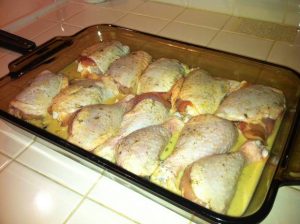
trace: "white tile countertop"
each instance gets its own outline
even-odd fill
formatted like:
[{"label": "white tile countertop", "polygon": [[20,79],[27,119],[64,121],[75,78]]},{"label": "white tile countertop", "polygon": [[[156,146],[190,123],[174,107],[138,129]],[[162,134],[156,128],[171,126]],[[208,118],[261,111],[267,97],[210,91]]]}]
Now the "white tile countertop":
[{"label": "white tile countertop", "polygon": [[[106,177],[101,169],[91,169],[52,149],[32,135],[0,120],[0,223],[93,223],[143,223],[156,223],[189,224],[193,222],[132,190]],[[71,35],[87,26],[103,23],[110,23],[199,45],[235,53],[287,66],[300,72],[300,30],[294,27],[237,17],[231,15],[150,1],[140,0],[114,0],[99,4],[88,4],[78,0],[71,1],[55,1],[56,5],[45,10],[36,12],[27,17],[2,26],[1,28],[32,40],[38,45],[55,36]],[[299,223],[300,197],[300,187],[280,187],[274,206],[271,212],[262,223]],[[21,55],[0,48],[0,78],[8,73],[8,63]],[[249,28],[245,30],[246,23]]]}]

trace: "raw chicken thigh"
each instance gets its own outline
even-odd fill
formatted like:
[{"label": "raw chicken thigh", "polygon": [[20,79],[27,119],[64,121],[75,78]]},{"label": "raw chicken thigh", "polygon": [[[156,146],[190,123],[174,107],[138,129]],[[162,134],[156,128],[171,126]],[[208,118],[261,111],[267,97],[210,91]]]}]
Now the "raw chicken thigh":
[{"label": "raw chicken thigh", "polygon": [[241,82],[231,80],[227,80],[215,78],[209,75],[207,71],[199,69],[195,69],[188,74],[185,78],[176,103],[177,108],[180,113],[194,116],[200,114],[207,114],[205,113],[213,114],[217,109],[222,100],[227,94],[235,89],[239,88]]},{"label": "raw chicken thigh", "polygon": [[149,92],[169,92],[176,82],[184,76],[187,72],[187,67],[175,59],[160,58],[148,66],[148,67],[139,80],[137,92],[139,94]]},{"label": "raw chicken thigh", "polygon": [[190,200],[216,212],[226,214],[231,201],[235,193],[237,183],[243,168],[247,163],[251,163],[266,159],[268,152],[260,141],[247,141],[238,152],[213,155],[202,158],[191,165],[186,169],[182,178],[180,187],[182,191],[183,196]]},{"label": "raw chicken thigh", "polygon": [[151,61],[152,57],[146,52],[142,51],[137,51],[125,56],[120,58],[113,62],[109,68],[107,72],[107,75],[111,76],[121,87],[124,93],[128,92],[135,93],[137,88],[137,83],[139,78],[142,73],[148,66]]},{"label": "raw chicken thigh", "polygon": [[27,119],[36,118],[41,118],[45,117],[48,113],[48,109],[51,104],[53,98],[59,93],[61,89],[65,88],[68,84],[68,79],[64,76],[60,74],[55,74],[49,71],[44,71],[38,75],[31,83],[28,87],[24,89],[21,93],[17,95],[15,99],[10,102],[9,107],[9,113],[10,113],[19,118]]},{"label": "raw chicken thigh", "polygon": [[158,95],[149,93],[145,93],[134,98],[135,102],[135,106],[132,110],[125,114],[120,130],[120,135],[125,136],[136,130],[152,125],[160,124],[164,122],[168,118],[170,106],[168,102],[167,102]]},{"label": "raw chicken thigh", "polygon": [[73,83],[66,88],[62,91],[54,98],[52,103],[51,110],[53,118],[59,120],[63,125],[67,124],[73,113],[85,106],[90,105],[104,103],[108,100],[115,98],[119,93],[118,89],[117,84],[108,77],[104,77],[100,80],[80,80]]},{"label": "raw chicken thigh", "polygon": [[160,95],[154,94],[147,93],[140,95],[131,100],[135,105],[132,110],[125,114],[122,121],[118,134],[114,137],[110,139],[102,145],[98,147],[94,152],[97,155],[111,161],[115,161],[115,151],[114,149],[119,140],[133,132],[139,129],[153,125],[161,124],[161,123],[165,122],[169,115],[170,105],[159,96]]},{"label": "raw chicken thigh", "polygon": [[251,85],[240,89],[232,93],[223,101],[218,109],[215,114],[220,117],[233,121],[238,121],[240,128],[246,137],[250,139],[257,139],[265,141],[269,134],[272,132],[274,124],[277,118],[284,112],[285,108],[285,98],[283,94],[280,90],[266,86],[262,85]]},{"label": "raw chicken thigh", "polygon": [[72,121],[69,127],[69,136],[68,141],[79,146],[88,151],[90,151],[94,149],[98,146],[103,143],[112,136],[118,131],[124,114],[131,107],[131,103],[124,100],[119,103],[115,104],[107,105],[100,104],[87,106],[78,111]]},{"label": "raw chicken thigh", "polygon": [[236,128],[232,122],[223,119],[209,114],[204,115],[199,115],[192,118],[185,125],[180,135],[175,148],[171,155],[165,160],[163,162],[153,174],[151,178],[152,181],[172,191],[177,192],[178,188],[177,183],[179,175],[186,167],[195,161],[203,157],[215,154],[225,153],[228,152],[235,143],[237,139],[238,133]]},{"label": "raw chicken thigh", "polygon": [[171,138],[172,134],[180,131],[183,126],[183,122],[177,118],[173,118],[160,125],[155,125],[140,129],[133,132],[127,136],[120,140],[116,148],[116,164],[135,174],[140,176],[149,177],[158,166],[160,153],[165,149]]},{"label": "raw chicken thigh", "polygon": [[130,50],[128,46],[124,45],[118,41],[113,41],[111,42],[102,42],[94,45],[86,49],[82,52],[78,61],[79,62],[77,71],[81,73],[82,77],[96,79],[101,75],[105,74],[107,70],[111,63],[122,56],[127,55]]}]

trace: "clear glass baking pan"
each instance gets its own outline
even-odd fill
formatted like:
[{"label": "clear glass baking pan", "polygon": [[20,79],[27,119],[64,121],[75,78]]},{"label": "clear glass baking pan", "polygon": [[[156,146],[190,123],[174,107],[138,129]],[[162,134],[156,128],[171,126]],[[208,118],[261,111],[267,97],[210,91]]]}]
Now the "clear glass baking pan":
[{"label": "clear glass baking pan", "polygon": [[[36,135],[45,144],[50,144],[56,150],[92,168],[99,167],[106,170],[105,174],[119,182],[139,192],[188,218],[193,217],[193,221],[200,223],[204,220],[217,223],[255,223],[264,219],[271,210],[277,191],[280,186],[300,183],[300,133],[299,118],[300,78],[299,74],[291,69],[277,65],[241,56],[160,37],[125,28],[112,25],[102,24],[86,28],[72,36],[64,37],[56,37],[36,48],[30,47],[24,50],[25,54],[8,65],[10,73],[0,79],[0,92],[1,96],[0,111],[0,117],[9,122]],[[217,77],[241,81],[245,80],[250,83],[267,85],[282,90],[286,98],[286,109],[271,150],[270,155],[261,172],[248,204],[242,214],[236,215],[229,214],[225,215],[214,212],[177,195],[125,170],[110,162],[80,148],[53,134],[39,127],[17,118],[8,113],[8,104],[24,87],[29,82],[41,72],[47,70],[57,73],[62,71],[76,60],[84,49],[100,41],[109,41],[117,40],[129,46],[131,51],[142,50],[146,51],[155,59],[163,57],[168,58],[174,58],[192,67],[200,67]],[[237,196],[234,201],[240,201]]]}]

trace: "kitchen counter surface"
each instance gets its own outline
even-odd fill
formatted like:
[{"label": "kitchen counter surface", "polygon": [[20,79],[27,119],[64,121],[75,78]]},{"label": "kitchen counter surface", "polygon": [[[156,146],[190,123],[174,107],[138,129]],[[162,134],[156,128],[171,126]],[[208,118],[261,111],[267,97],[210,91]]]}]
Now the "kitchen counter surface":
[{"label": "kitchen counter surface", "polygon": [[[36,137],[1,120],[0,122],[0,223],[129,223],[157,223],[188,224],[193,223],[193,219],[186,219],[136,192],[106,177],[100,168],[91,169],[51,149],[51,147]],[[219,13],[143,0],[116,0],[98,4],[88,4],[79,0],[73,1],[58,1],[59,3],[46,9],[40,10],[14,22],[1,27],[1,28],[32,40],[38,45],[54,36],[73,34],[85,27],[95,24],[110,23],[195,44],[223,50],[287,66],[300,72],[300,31],[293,27],[241,18]],[[300,188],[296,186],[279,188],[273,209],[263,223],[299,223],[300,215]],[[0,78],[8,73],[8,63],[21,55],[0,48]],[[263,28],[264,32],[255,30],[258,26]],[[245,25],[249,27],[254,29],[245,29]]]}]

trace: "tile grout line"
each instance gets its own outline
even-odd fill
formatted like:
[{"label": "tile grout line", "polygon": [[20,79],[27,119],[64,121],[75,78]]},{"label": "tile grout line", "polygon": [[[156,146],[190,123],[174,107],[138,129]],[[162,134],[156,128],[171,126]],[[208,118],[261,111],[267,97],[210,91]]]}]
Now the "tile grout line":
[{"label": "tile grout line", "polygon": [[84,195],[80,195],[82,196],[80,202],[75,207],[69,214],[63,223],[65,223],[63,224],[67,223],[70,219],[75,213],[82,204],[84,200],[85,200],[87,195],[89,194],[99,181],[102,177],[102,176],[101,174],[89,189]]},{"label": "tile grout line", "polygon": [[157,33],[158,34],[160,34],[167,26],[173,22],[175,22],[176,18],[177,18],[184,13],[187,9],[187,7],[181,7],[184,8],[182,11],[171,20],[168,21],[166,25],[161,28]]},{"label": "tile grout line", "polygon": [[78,32],[79,32],[83,29],[85,28],[82,26],[69,23],[65,22],[66,21],[62,21],[57,25],[61,25],[59,26],[62,27],[65,25],[75,28],[80,28],[80,30],[76,31],[77,32],[70,34],[64,36],[68,37],[71,36]]},{"label": "tile grout line", "polygon": [[[59,25],[59,23],[55,22],[55,24],[51,25],[45,29],[45,30],[38,34],[31,37],[32,40],[36,39],[38,37],[47,32],[51,29],[57,25]],[[24,29],[26,27],[25,25]],[[53,22],[55,21],[50,21]]]},{"label": "tile grout line", "polygon": [[14,156],[12,157],[8,155],[4,154],[6,153],[0,152],[0,153],[4,155],[10,159],[10,160],[1,170],[0,168],[0,173],[4,171],[3,170],[7,168],[7,166],[14,162],[19,162],[16,159],[22,154],[23,154],[24,151],[28,151],[26,150],[33,145],[35,141],[34,138],[36,137],[34,137],[31,142],[31,143],[18,153]]},{"label": "tile grout line", "polygon": [[4,169],[5,170],[10,166],[12,166],[10,165],[14,162],[13,159],[9,159],[11,160],[1,169],[0,170],[0,175],[3,171],[4,173]]},{"label": "tile grout line", "polygon": [[0,166],[0,174],[13,160],[13,159],[7,155],[1,152],[0,151],[0,155],[7,157],[8,159],[2,166],[1,168]]},{"label": "tile grout line", "polygon": [[[63,20],[53,20],[45,18],[39,18],[46,21],[55,22],[59,25],[60,24],[64,24],[73,26],[75,27],[84,28],[86,28],[69,22],[67,21],[71,19],[75,16],[83,12],[90,11],[108,10],[110,10],[116,12],[121,12],[125,14],[120,17],[120,18],[113,22],[110,23],[112,24],[122,18],[127,15],[130,10],[125,10],[117,9],[110,7],[100,6],[97,8],[93,9],[89,9],[88,6],[90,4],[77,2],[72,2],[72,4],[75,4],[85,6],[82,10]],[[140,4],[137,6],[136,6],[137,8]],[[55,12],[54,10],[53,12]]]},{"label": "tile grout line", "polygon": [[[77,5],[80,5],[85,7],[80,11],[67,18],[66,18],[63,20],[53,20],[45,18],[41,18],[41,19],[49,21],[54,21],[60,23],[77,26],[67,22],[66,20],[68,20],[77,15],[81,13],[89,10],[88,6],[91,4],[82,2],[71,1],[70,3]],[[122,12],[126,15],[129,12],[135,9],[141,5],[143,4],[143,2],[139,4],[138,4],[132,9],[128,10],[116,9],[112,7],[102,6],[101,5],[97,8],[93,9],[90,9],[90,10],[95,11],[102,9],[110,10],[118,12]],[[82,26],[78,26],[76,27],[80,27]],[[122,18],[124,16],[123,14]]]},{"label": "tile grout line", "polygon": [[118,211],[117,211],[110,207],[100,202],[95,199],[89,197],[85,198],[99,205],[100,206],[105,208],[117,214],[118,215],[123,217],[135,223],[139,224],[141,223],[133,219]]},{"label": "tile grout line", "polygon": [[[110,172],[105,170],[102,176],[103,176],[123,186],[128,190],[134,192],[139,195],[145,198],[146,199],[158,204],[168,210],[175,213],[184,218],[188,221],[187,222],[186,224],[192,224],[192,219],[193,215],[190,219],[183,216],[174,211],[174,210],[167,207],[163,205],[151,198],[148,193],[146,194],[143,193],[144,190],[138,187],[134,186],[136,188],[131,188],[129,185],[123,184],[124,182],[119,182],[116,180],[105,175],[105,173],[107,173],[111,176]],[[103,204],[95,199],[90,197],[86,198],[88,199],[110,210],[111,210],[120,215],[135,222],[136,223],[140,223],[140,222],[133,219],[118,211],[117,211],[110,207],[104,204]],[[125,179],[125,184],[127,181]],[[124,181],[124,180],[121,179],[121,181]]]},{"label": "tile grout line", "polygon": [[266,56],[265,61],[270,61],[267,59],[269,59],[273,49],[277,41],[275,40],[274,40],[269,50],[267,55]]},{"label": "tile grout line", "polygon": [[[110,23],[112,24],[116,24],[122,19],[128,15],[134,10],[140,6],[146,3],[148,1],[144,1],[146,2],[143,2],[137,5],[132,9],[128,10],[118,10],[116,11],[122,12],[125,14],[121,16],[121,17],[116,20]],[[107,8],[110,9],[114,9],[112,8]],[[103,8],[105,8],[104,6]]]},{"label": "tile grout line", "polygon": [[28,16],[26,16],[12,23],[5,25],[7,26],[2,27],[2,29],[4,29],[10,32],[12,32],[20,29],[21,28],[28,26],[30,23],[34,22],[38,19],[40,15],[44,15],[46,13],[53,12],[55,11],[63,5],[67,5],[67,1],[66,0],[62,0],[60,1],[59,1],[50,6],[49,6],[44,9],[39,10],[33,13]]},{"label": "tile grout line", "polygon": [[138,16],[149,18],[154,19],[162,20],[166,21],[170,21],[170,19],[163,18],[159,17],[157,17],[146,15],[139,13],[137,13],[130,11],[125,15],[132,14]]},{"label": "tile grout line", "polygon": [[86,28],[85,27],[78,25],[73,24],[65,21],[62,22],[57,25],[65,25],[74,27],[82,29]]},{"label": "tile grout line", "polygon": [[[122,19],[131,13],[129,12],[124,12],[124,15],[123,15],[119,18],[113,22],[110,23],[112,24],[116,24]],[[121,12],[123,12],[122,10]]]},{"label": "tile grout line", "polygon": [[35,140],[32,140],[32,142],[22,150],[16,154],[13,158],[13,161],[17,161],[17,158],[24,153],[26,152],[24,151],[27,151],[35,142]]},{"label": "tile grout line", "polygon": [[[135,223],[140,223],[127,216],[99,202],[92,198],[88,197],[88,195],[95,187],[103,176],[105,171],[97,172],[99,173],[99,177],[97,179],[94,183],[85,194],[83,194],[62,183],[57,180],[53,179],[45,174],[23,163],[16,160],[22,154],[33,144],[37,141],[34,140],[23,150],[13,158],[6,155],[1,152],[0,153],[8,157],[9,157],[10,161],[9,160],[2,170],[0,168],[0,173],[11,164],[14,162],[27,169],[30,170],[35,173],[40,175],[49,180],[78,195],[78,196],[82,196],[80,201],[77,205],[71,212],[63,223],[65,223],[73,216],[85,199],[86,199],[90,200],[107,209]],[[49,149],[53,150],[52,148]]]},{"label": "tile grout line", "polygon": [[136,5],[136,7],[135,7],[130,10],[128,10],[129,12],[134,10],[146,3],[150,1],[146,0],[144,2],[140,2],[142,3]]},{"label": "tile grout line", "polygon": [[[5,168],[6,170],[7,166],[14,162],[18,162],[17,161],[16,159],[25,151],[34,144],[36,136],[34,136],[31,140],[31,141],[24,149],[17,153],[13,156],[8,155],[2,152],[0,152],[2,154],[9,158],[11,160],[2,168],[4,169],[0,169],[0,174]],[[20,134],[19,131],[18,133]]]},{"label": "tile grout line", "polygon": [[0,155],[7,157],[10,159],[12,159],[12,158],[1,151],[0,150]]},{"label": "tile grout line", "polygon": [[[58,20],[52,19],[54,20],[47,18],[44,17],[48,15],[49,14],[42,15],[44,16],[40,17],[38,18],[44,21],[54,22],[58,24],[60,24],[66,22],[66,20],[68,20],[77,15],[85,11],[87,9],[82,9],[82,10],[66,18],[61,19],[63,20]],[[54,10],[53,12],[55,12]]]},{"label": "tile grout line", "polygon": [[175,5],[162,2],[155,2],[162,5],[169,5],[180,8],[183,8],[183,10],[179,13],[172,19],[164,18],[148,15],[142,14],[144,13],[134,12],[135,8],[136,9],[140,6],[147,3],[148,2],[152,2],[148,0],[143,3],[139,4],[138,6],[128,12],[131,14],[147,17],[151,18],[165,20],[169,22],[162,28],[162,29],[157,32],[158,33],[166,26],[171,22],[173,21],[187,9],[187,6]]},{"label": "tile grout line", "polygon": [[[20,165],[25,168],[26,168],[35,173],[38,174],[48,180],[52,182],[61,186],[62,187],[66,188],[66,189],[71,191],[76,194],[82,196],[83,194],[62,183],[61,183],[57,180],[53,179],[49,176],[48,176],[45,174],[31,167],[26,164],[23,164],[23,163],[16,160],[12,161]],[[102,176],[101,174],[100,176]]]},{"label": "tile grout line", "polygon": [[216,38],[219,34],[220,33],[224,30],[224,28],[229,21],[231,20],[232,16],[233,15],[229,16],[227,20],[223,25],[210,40],[207,44],[206,46],[210,46],[212,43]]},{"label": "tile grout line", "polygon": [[100,206],[105,208],[112,212],[117,214],[118,215],[127,219],[135,223],[139,223],[134,220],[115,210],[114,209],[107,206],[88,196],[96,186],[103,177],[104,176],[104,172],[103,174],[98,177],[98,178],[90,188],[83,196],[82,194],[82,198],[81,200],[78,204],[71,212],[63,223],[66,224],[70,219],[78,210],[78,208],[82,205],[84,200],[89,200],[95,203]]},{"label": "tile grout line", "polygon": [[185,22],[177,20],[173,20],[172,22],[180,23],[180,24],[192,26],[199,28],[203,28],[212,30],[217,31],[215,30],[220,30],[220,28],[218,28],[210,26],[196,24],[187,22]]},{"label": "tile grout line", "polygon": [[[134,8],[125,12],[127,13],[122,16],[117,20],[112,23],[117,23],[126,16],[131,14],[139,16],[148,17],[146,18],[158,19],[160,20],[169,21],[158,31],[154,33],[158,34],[168,25],[176,18],[180,15],[185,11],[185,9],[173,18],[173,20],[163,18],[159,17],[155,17],[138,13],[133,12],[134,9],[136,9],[143,4],[144,4],[149,1],[145,1],[145,2],[140,4]],[[126,11],[121,11],[124,12]]]},{"label": "tile grout line", "polygon": [[[88,196],[88,193],[85,198],[92,201],[97,204],[117,214],[128,219],[133,222],[138,224],[141,223],[137,221],[118,211],[100,202],[93,198]],[[115,182],[117,182],[117,181],[111,178],[106,175],[105,174],[105,173],[109,173],[110,175],[110,172],[106,170],[103,170],[103,174],[102,172],[101,178],[106,177],[104,178],[109,178],[111,180]],[[94,189],[96,184],[92,187],[91,186],[90,192]],[[100,179],[97,181],[97,185],[99,183]],[[129,188],[129,190],[134,191],[134,190]],[[119,182],[118,184],[120,184]]]}]

